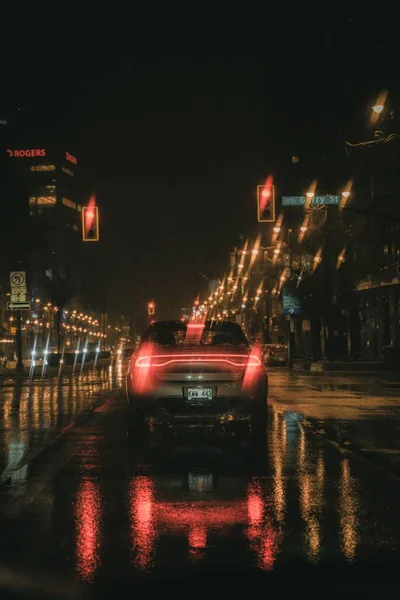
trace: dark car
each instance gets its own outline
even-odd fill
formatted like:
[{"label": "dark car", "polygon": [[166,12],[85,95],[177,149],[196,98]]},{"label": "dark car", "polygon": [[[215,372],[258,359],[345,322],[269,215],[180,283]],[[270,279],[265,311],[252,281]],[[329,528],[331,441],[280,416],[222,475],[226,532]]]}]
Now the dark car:
[{"label": "dark car", "polygon": [[180,321],[165,321],[152,324],[143,335],[141,345],[131,360],[126,381],[127,397],[131,430],[136,432],[147,423],[166,425],[170,427],[212,425],[231,429],[240,422],[246,424],[253,437],[265,430],[267,414],[268,375],[262,359],[261,351],[251,347],[243,330],[237,323],[225,321],[221,322],[210,321],[186,324]]}]

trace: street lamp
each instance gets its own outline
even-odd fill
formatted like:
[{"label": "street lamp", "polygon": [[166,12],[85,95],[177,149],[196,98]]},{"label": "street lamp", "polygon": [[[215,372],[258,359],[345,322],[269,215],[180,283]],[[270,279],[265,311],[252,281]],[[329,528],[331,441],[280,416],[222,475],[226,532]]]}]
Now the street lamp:
[{"label": "street lamp", "polygon": [[377,104],[373,106],[372,109],[376,114],[380,114],[384,109],[384,105],[382,104]]}]

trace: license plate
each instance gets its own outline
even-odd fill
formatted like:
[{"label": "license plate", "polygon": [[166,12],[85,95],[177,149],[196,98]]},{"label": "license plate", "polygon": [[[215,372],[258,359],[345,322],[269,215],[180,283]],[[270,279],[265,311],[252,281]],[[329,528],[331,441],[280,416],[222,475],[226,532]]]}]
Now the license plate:
[{"label": "license plate", "polygon": [[187,396],[188,400],[211,400],[213,397],[213,389],[211,388],[188,388],[187,391]]}]

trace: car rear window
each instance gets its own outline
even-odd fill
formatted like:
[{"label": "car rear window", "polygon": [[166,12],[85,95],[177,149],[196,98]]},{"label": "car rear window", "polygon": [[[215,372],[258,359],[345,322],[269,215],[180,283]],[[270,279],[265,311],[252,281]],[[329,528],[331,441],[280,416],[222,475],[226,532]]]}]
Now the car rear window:
[{"label": "car rear window", "polygon": [[187,344],[192,344],[204,346],[249,346],[246,336],[242,329],[238,324],[230,322],[212,322],[208,321],[202,326],[196,325],[192,329],[190,322],[188,326],[184,323],[180,322],[163,322],[155,323],[146,330],[142,337],[142,341],[150,341],[161,346],[171,346]]}]

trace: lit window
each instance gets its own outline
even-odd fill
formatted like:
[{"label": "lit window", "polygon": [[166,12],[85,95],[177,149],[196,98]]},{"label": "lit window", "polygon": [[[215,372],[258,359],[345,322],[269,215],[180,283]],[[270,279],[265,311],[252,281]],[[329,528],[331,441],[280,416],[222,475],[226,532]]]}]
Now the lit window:
[{"label": "lit window", "polygon": [[55,165],[35,165],[30,167],[30,171],[35,172],[33,171],[47,172],[51,171],[55,171],[56,169]]},{"label": "lit window", "polygon": [[54,195],[51,195],[47,196],[31,196],[29,199],[29,204],[32,205],[36,205],[34,204],[41,205],[51,205],[56,204],[56,196]]},{"label": "lit window", "polygon": [[70,170],[64,167],[62,167],[61,170],[66,174],[71,177],[74,177],[74,173]]},{"label": "lit window", "polygon": [[68,207],[74,209],[76,209],[76,203],[72,201],[67,198],[63,197],[62,200],[62,204],[63,204]]}]

